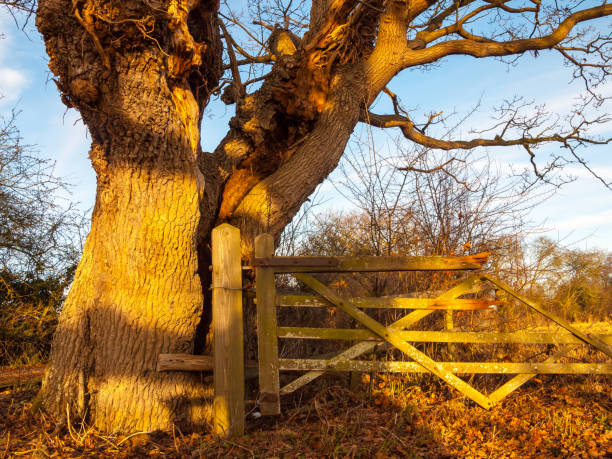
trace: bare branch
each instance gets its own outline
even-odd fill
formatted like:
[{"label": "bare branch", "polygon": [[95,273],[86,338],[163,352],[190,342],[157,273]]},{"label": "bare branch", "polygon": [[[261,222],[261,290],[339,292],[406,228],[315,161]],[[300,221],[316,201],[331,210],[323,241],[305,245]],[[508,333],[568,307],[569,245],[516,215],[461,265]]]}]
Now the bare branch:
[{"label": "bare branch", "polygon": [[437,166],[430,168],[419,168],[412,166],[401,167],[396,169],[403,171],[407,171],[423,173],[431,173],[443,170],[447,166],[451,164],[455,160],[463,161],[453,157],[445,162]]},{"label": "bare branch", "polygon": [[226,27],[223,22],[219,20],[218,22],[221,29],[223,33],[223,38],[225,39],[227,47],[227,51],[230,61],[230,66],[232,74],[233,79],[233,83],[236,89],[240,96],[243,96],[245,91],[244,86],[241,81],[240,73],[235,53],[234,52],[234,45],[233,41],[230,36]]},{"label": "bare branch", "polygon": [[[540,180],[547,181],[546,177],[549,172],[558,167],[557,159],[540,169],[536,163],[534,148],[544,143],[554,142],[560,144],[562,148],[569,150],[577,162],[586,167],[586,161],[576,153],[576,147],[586,145],[604,145],[612,142],[612,138],[604,139],[589,138],[581,133],[589,126],[609,121],[605,116],[590,120],[584,118],[570,126],[569,131],[565,133],[549,132],[551,127],[542,127],[546,115],[540,108],[529,120],[518,116],[520,107],[514,106],[520,99],[511,100],[505,107],[500,108],[500,122],[490,128],[480,131],[480,133],[495,131],[500,132],[492,138],[477,138],[469,140],[445,140],[427,135],[423,132],[432,120],[431,114],[424,128],[418,128],[401,107],[395,108],[395,115],[379,115],[367,112],[361,116],[360,121],[379,128],[385,128],[398,127],[406,138],[424,147],[448,151],[457,149],[470,150],[479,147],[510,146],[521,146],[527,153],[535,175]],[[522,129],[522,136],[509,139],[505,137],[507,133],[518,128]],[[612,185],[587,166],[588,171],[608,188]],[[433,172],[437,170],[444,170],[446,163],[429,170],[421,170],[421,172]],[[415,170],[409,166],[400,170]],[[538,133],[532,134],[533,129],[539,129]],[[501,116],[506,116],[505,121]],[[404,115],[399,114],[400,110]]]},{"label": "bare branch", "polygon": [[601,141],[578,136],[576,132],[563,136],[559,134],[555,134],[546,136],[528,137],[524,137],[513,139],[504,139],[498,136],[491,139],[485,139],[479,138],[466,141],[462,140],[449,141],[427,136],[417,129],[413,121],[406,117],[395,115],[379,115],[368,112],[366,116],[362,116],[359,120],[376,127],[382,128],[399,127],[406,138],[426,147],[445,150],[462,149],[472,149],[478,147],[525,145],[533,145],[545,142],[559,142],[564,144],[571,140],[600,145],[609,143],[612,139]]},{"label": "bare branch", "polygon": [[540,50],[554,47],[566,38],[576,24],[612,14],[612,5],[604,4],[604,5],[575,12],[562,21],[550,34],[537,38],[519,39],[502,42],[490,41],[479,41],[470,39],[458,40],[451,40],[436,44],[428,48],[417,50],[406,49],[403,61],[404,68],[430,63],[447,56],[461,54],[475,57],[504,56],[522,53],[531,50]]}]

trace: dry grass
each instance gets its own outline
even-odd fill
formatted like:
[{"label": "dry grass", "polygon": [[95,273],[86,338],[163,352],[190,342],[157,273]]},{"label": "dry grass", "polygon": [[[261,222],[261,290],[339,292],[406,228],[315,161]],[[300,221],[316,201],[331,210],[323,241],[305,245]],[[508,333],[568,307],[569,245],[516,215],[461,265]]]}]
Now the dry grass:
[{"label": "dry grass", "polygon": [[215,437],[207,432],[186,434],[177,430],[168,433],[156,432],[132,436],[104,435],[83,423],[60,427],[49,416],[33,410],[31,401],[37,388],[0,393],[0,457],[141,457],[152,456],[175,457],[414,457],[610,457],[612,453],[612,377],[541,377],[526,385],[499,406],[487,411],[463,399],[431,378],[422,380],[420,386],[409,384],[398,377],[375,375],[354,392],[346,388],[346,381],[332,383],[330,379],[311,385],[295,397],[283,400],[283,414],[276,418],[248,418],[246,436],[231,441]]}]

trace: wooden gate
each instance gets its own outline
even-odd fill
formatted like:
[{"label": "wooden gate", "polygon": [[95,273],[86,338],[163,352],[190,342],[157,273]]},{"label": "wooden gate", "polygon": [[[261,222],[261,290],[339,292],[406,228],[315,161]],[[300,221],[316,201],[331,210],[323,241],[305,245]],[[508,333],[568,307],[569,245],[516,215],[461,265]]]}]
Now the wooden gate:
[{"label": "wooden gate", "polygon": [[[435,362],[411,343],[420,342],[465,343],[573,344],[590,344],[612,358],[612,335],[588,335],[514,291],[510,287],[486,274],[475,274],[436,298],[412,298],[396,297],[374,298],[342,298],[310,273],[372,272],[381,271],[426,271],[479,270],[489,254],[457,257],[274,257],[272,235],[259,235],[255,242],[256,293],[258,323],[260,403],[262,415],[280,414],[280,396],[290,393],[319,377],[326,371],[431,372],[484,408],[491,407],[537,374],[612,374],[612,363],[556,363],[568,350],[558,351],[542,363],[468,362]],[[461,299],[463,295],[480,292],[488,283],[505,292],[562,327],[566,333],[422,331],[405,330],[439,309],[445,311],[448,325],[452,328],[452,311],[489,309],[499,304],[497,300],[475,299]],[[283,306],[324,307],[337,307],[362,325],[366,329],[337,329],[276,326],[277,308]],[[328,359],[286,359],[278,357],[278,338],[329,339],[362,341]],[[487,396],[456,375],[469,373],[512,374],[517,375]],[[280,273],[291,273],[319,296],[301,295],[277,295],[273,276]],[[371,351],[382,341],[405,354],[412,362],[400,362],[353,360]],[[415,310],[389,325],[383,325],[364,312],[364,308],[407,309]],[[279,371],[292,371],[297,370],[307,372],[283,387],[279,383]]]},{"label": "wooden gate", "polygon": [[[459,257],[370,257],[274,257],[273,237],[265,233],[255,239],[255,257],[248,268],[240,265],[240,236],[237,228],[224,224],[213,230],[212,269],[214,355],[160,354],[157,371],[213,371],[215,392],[214,405],[214,431],[221,435],[240,436],[244,431],[244,370],[242,316],[242,269],[255,269],[258,345],[259,400],[261,413],[267,415],[280,414],[280,396],[290,393],[319,377],[326,371],[387,372],[431,372],[484,408],[490,408],[537,374],[612,374],[612,363],[561,363],[557,361],[569,351],[566,345],[542,363],[472,362],[436,362],[411,343],[433,342],[446,343],[507,343],[573,345],[586,343],[612,357],[612,335],[586,334],[519,294],[503,283],[479,271],[488,258],[488,254]],[[310,274],[317,273],[406,271],[461,271],[477,272],[436,298],[385,297],[381,298],[343,298]],[[418,331],[409,329],[422,319],[438,311],[445,311],[447,329],[453,329],[453,311],[487,310],[500,304],[498,300],[466,298],[461,296],[481,292],[488,284],[506,293],[564,328],[563,333],[507,332]],[[286,306],[311,307],[336,307],[361,324],[366,329],[339,329],[277,326],[277,308]],[[296,359],[278,358],[278,340],[288,338],[349,340],[357,343],[329,358],[321,359]],[[473,373],[511,374],[515,376],[489,395],[485,395],[456,375]],[[317,295],[281,295],[276,292],[274,275],[291,273]],[[372,361],[355,359],[374,350],[381,341],[402,352],[412,361]],[[413,310],[389,325],[381,324],[363,311],[369,308]],[[301,371],[305,373],[281,388],[279,382],[279,371]]]}]

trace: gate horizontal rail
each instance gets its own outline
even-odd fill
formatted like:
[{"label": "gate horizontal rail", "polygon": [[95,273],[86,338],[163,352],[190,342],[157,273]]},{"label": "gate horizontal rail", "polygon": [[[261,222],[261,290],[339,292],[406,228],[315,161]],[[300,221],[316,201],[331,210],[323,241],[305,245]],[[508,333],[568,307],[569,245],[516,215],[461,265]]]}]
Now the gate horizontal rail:
[{"label": "gate horizontal rail", "polygon": [[[400,296],[393,297],[355,297],[350,299],[355,306],[362,308],[399,309],[422,309],[461,310],[465,311],[472,310],[481,310],[492,309],[503,304],[500,300],[478,299],[466,299],[444,300],[432,298],[408,298]],[[322,298],[312,295],[276,295],[276,305],[280,307],[308,307],[317,308],[335,306]]]},{"label": "gate horizontal rail", "polygon": [[[536,333],[520,332],[495,332],[427,331],[412,330],[398,332],[399,336],[406,341],[415,342],[428,342],[482,344],[488,343],[529,344],[583,344],[582,340],[569,333],[540,332]],[[352,341],[359,340],[368,340],[383,341],[377,335],[366,329],[337,329],[302,327],[277,327],[277,337],[282,338],[309,339],[344,340]],[[592,336],[612,345],[612,334],[593,334]]]},{"label": "gate horizontal rail", "polygon": [[271,269],[276,273],[307,273],[330,272],[375,272],[398,271],[436,271],[459,270],[471,270],[480,269],[488,259],[491,253],[481,253],[476,255],[457,257],[431,256],[424,257],[414,256],[379,256],[331,257],[278,257],[270,255],[263,257],[252,258],[251,265],[256,268],[266,268]]},{"label": "gate horizontal rail", "polygon": [[[454,374],[612,374],[612,364],[608,363],[523,363],[501,362],[438,362],[437,365]],[[408,362],[394,361],[390,362],[378,361],[366,361],[352,360],[329,364],[327,360],[315,359],[279,359],[279,369],[286,371],[306,371],[315,370],[373,372],[420,373],[428,373],[429,371],[416,362]]]},{"label": "gate horizontal rail", "polygon": [[[454,374],[612,374],[612,363],[564,363],[542,362],[524,363],[502,362],[438,362],[438,364]],[[306,371],[315,370],[348,372],[353,371],[362,372],[428,373],[429,372],[416,362],[356,360],[348,360],[331,363],[326,359],[297,359],[279,358],[279,371]],[[200,356],[180,354],[161,354],[158,363],[158,371],[210,371],[214,369],[213,356]],[[245,379],[256,378],[258,374],[258,366],[256,361],[248,361],[245,365]],[[34,377],[40,378],[42,371]],[[10,383],[17,382],[11,379]]]}]

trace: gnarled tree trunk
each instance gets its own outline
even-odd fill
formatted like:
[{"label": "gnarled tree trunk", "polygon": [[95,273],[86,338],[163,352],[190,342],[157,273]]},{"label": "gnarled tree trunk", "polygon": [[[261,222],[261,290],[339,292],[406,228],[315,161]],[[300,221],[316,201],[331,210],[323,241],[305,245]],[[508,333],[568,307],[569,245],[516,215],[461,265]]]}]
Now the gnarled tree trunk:
[{"label": "gnarled tree trunk", "polygon": [[97,193],[91,229],[55,335],[49,368],[42,386],[42,404],[53,413],[87,416],[103,431],[124,431],[166,429],[175,424],[191,428],[208,422],[210,390],[190,373],[156,373],[156,363],[159,353],[191,352],[194,347],[195,329],[200,320],[203,300],[197,253],[200,203],[206,184],[198,167],[201,113],[220,75],[221,47],[218,38],[215,12],[218,2],[194,3],[191,10],[174,2],[152,8],[140,2],[80,2],[40,0],[37,24],[45,39],[52,71],[59,77],[57,83],[66,104],[78,108],[92,136],[91,161],[97,175]]}]

